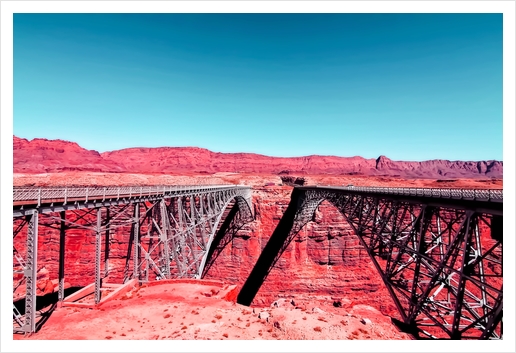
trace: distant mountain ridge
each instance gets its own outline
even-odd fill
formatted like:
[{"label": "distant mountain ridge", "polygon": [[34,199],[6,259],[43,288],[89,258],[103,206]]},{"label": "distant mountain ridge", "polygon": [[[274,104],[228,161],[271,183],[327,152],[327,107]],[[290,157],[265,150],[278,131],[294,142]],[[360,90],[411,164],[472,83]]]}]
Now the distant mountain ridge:
[{"label": "distant mountain ridge", "polygon": [[503,162],[494,160],[484,161],[467,161],[431,160],[420,162],[394,161],[382,155],[376,159],[366,159],[358,156],[352,157],[323,156],[315,155],[300,157],[273,157],[250,153],[217,153],[206,149],[195,147],[130,148],[101,153],[80,147],[77,143],[61,140],[49,140],[40,138],[29,140],[13,136],[14,173],[36,173],[70,171],[119,172],[142,173],[204,173],[227,172],[285,174],[345,174],[375,176],[383,175],[416,178],[503,178]]}]

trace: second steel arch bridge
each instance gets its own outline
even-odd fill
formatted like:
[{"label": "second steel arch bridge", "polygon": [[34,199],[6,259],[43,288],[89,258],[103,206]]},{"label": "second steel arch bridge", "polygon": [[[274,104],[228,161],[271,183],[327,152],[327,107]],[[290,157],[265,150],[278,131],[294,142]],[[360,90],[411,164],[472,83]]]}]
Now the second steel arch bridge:
[{"label": "second steel arch bridge", "polygon": [[405,188],[306,186],[294,188],[289,205],[239,294],[237,302],[249,306],[261,285],[286,248],[306,223],[312,220],[315,212],[321,202],[327,200],[342,213],[355,232],[381,277],[391,296],[405,325],[418,338],[485,339],[502,338],[503,304],[503,190],[476,190]]}]

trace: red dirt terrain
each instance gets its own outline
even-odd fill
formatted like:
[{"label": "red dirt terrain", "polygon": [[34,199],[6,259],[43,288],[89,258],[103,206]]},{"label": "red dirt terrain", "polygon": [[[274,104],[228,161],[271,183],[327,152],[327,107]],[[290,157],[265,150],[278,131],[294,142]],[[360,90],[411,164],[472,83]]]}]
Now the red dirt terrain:
[{"label": "red dirt terrain", "polygon": [[[307,162],[304,173],[292,173],[298,166],[292,163],[282,175],[270,171],[276,162],[258,159],[251,164],[256,172],[235,172],[228,165],[217,161],[208,150],[188,149],[198,153],[189,159],[173,155],[174,148],[152,149],[159,154],[147,159],[149,149],[131,149],[95,155],[92,151],[80,151],[76,144],[60,141],[62,148],[70,145],[70,153],[53,151],[56,141],[50,141],[48,146],[39,139],[43,153],[29,146],[35,142],[15,142],[14,186],[209,184],[242,184],[252,186],[256,220],[243,227],[220,254],[203,280],[196,283],[176,281],[135,288],[123,296],[96,309],[62,307],[56,310],[38,333],[28,337],[15,335],[15,339],[160,339],[199,339],[232,340],[253,339],[276,340],[388,339],[407,340],[409,336],[399,331],[389,319],[398,315],[390,297],[368,256],[342,215],[331,204],[323,203],[317,212],[315,220],[304,227],[288,247],[269,275],[249,308],[236,304],[233,297],[223,294],[231,285],[237,291],[241,288],[289,203],[292,188],[287,181],[304,180],[305,184],[336,185],[477,188],[502,188],[503,180],[485,176],[501,169],[501,163],[467,178],[408,178],[404,177],[314,173],[306,171],[319,168]],[[85,286],[94,282],[94,234],[75,228],[67,234],[65,287]],[[48,227],[39,227],[39,262],[42,267],[38,275],[38,296],[57,291],[59,230]],[[111,236],[108,282],[121,283],[129,236],[121,231]],[[73,163],[59,157],[75,158],[87,152],[91,159],[84,159],[92,169],[83,169],[79,162],[75,171],[53,168],[68,168]],[[380,169],[395,170],[390,160],[382,157],[379,161]],[[321,157],[321,170],[333,160],[343,161],[340,157]],[[355,157],[346,161],[363,167],[366,160]],[[22,297],[25,289],[22,285],[13,294],[13,299]],[[171,169],[169,173],[159,172],[159,166],[151,165],[152,161],[162,161],[161,171]],[[467,168],[451,163],[463,173]],[[212,169],[199,171],[209,162]],[[14,238],[16,248],[24,248]],[[251,155],[240,156],[245,161]],[[134,167],[131,173],[125,171]]]},{"label": "red dirt terrain", "polygon": [[199,280],[195,281],[169,280],[142,285],[95,309],[76,307],[61,307],[54,312],[41,331],[29,338],[39,340],[81,340],[86,339],[119,340],[135,339],[154,340],[179,339],[194,340],[236,340],[249,339],[272,340],[288,339],[292,340],[349,339],[408,339],[407,335],[398,331],[391,323],[389,319],[370,306],[356,305],[349,311],[329,305],[315,305],[311,302],[278,300],[269,307],[255,308],[243,306],[235,303],[231,290],[236,286],[227,286],[223,282]]}]

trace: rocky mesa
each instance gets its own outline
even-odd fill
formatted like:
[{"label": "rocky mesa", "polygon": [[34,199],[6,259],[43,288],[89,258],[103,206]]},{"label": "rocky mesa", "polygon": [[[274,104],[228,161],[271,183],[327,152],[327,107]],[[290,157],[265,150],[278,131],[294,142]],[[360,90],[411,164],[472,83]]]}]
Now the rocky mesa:
[{"label": "rocky mesa", "polygon": [[273,157],[250,153],[219,153],[195,147],[130,148],[101,153],[83,148],[76,143],[60,140],[35,139],[29,140],[13,136],[14,173],[32,173],[74,171],[149,173],[203,173],[210,174],[218,172],[256,173],[273,174],[322,174],[378,176],[392,176],[406,178],[503,178],[503,162],[494,160],[484,161],[463,161],[433,160],[418,162],[394,161],[382,155],[376,159],[367,159],[359,156],[347,157],[314,155],[301,157]]},{"label": "rocky mesa", "polygon": [[40,173],[51,172],[74,171],[91,171],[114,172],[122,172],[126,170],[125,167],[113,161],[104,159],[97,151],[84,149],[76,143],[62,140],[50,140],[37,138],[29,141],[29,140],[13,136],[13,165],[14,173]]}]

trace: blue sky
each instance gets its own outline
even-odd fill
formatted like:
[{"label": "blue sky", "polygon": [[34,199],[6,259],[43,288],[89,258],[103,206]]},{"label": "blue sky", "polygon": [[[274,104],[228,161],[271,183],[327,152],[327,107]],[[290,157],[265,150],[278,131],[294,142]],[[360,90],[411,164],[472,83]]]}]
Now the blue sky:
[{"label": "blue sky", "polygon": [[26,138],[66,139],[100,152],[130,147],[188,146],[204,147],[217,152],[251,152],[274,156],[330,155],[375,158],[382,154],[396,160],[423,160],[432,159],[473,160],[502,159],[502,14],[14,14],[14,135]]}]

